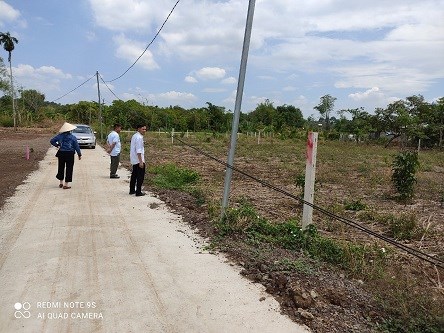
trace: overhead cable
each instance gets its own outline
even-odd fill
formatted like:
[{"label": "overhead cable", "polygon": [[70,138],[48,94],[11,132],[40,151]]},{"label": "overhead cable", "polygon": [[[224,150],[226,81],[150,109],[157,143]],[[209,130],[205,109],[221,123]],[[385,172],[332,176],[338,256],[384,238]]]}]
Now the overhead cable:
[{"label": "overhead cable", "polygon": [[195,150],[201,154],[255,181],[262,185],[311,207],[316,210],[328,216],[346,224],[372,236],[382,240],[416,257],[440,268],[444,268],[444,261],[440,259],[413,248],[407,246],[398,242],[391,238],[377,233],[363,226],[352,220],[337,215],[321,207],[306,201],[301,198],[290,193],[276,186],[266,182],[243,171],[207,153],[201,149],[187,143],[179,138],[174,138],[183,144]]},{"label": "overhead cable", "polygon": [[105,85],[110,92],[119,100],[122,101],[110,88],[99,73],[99,76],[101,80]]},{"label": "overhead cable", "polygon": [[92,76],[81,84],[76,87],[70,91],[60,97],[56,99],[51,102],[52,103],[64,97],[73,92],[85,84],[97,75],[93,74],[95,75]]},{"label": "overhead cable", "polygon": [[171,10],[161,26],[151,41],[146,47],[139,57],[135,60],[133,64],[127,68],[125,72],[124,72],[119,76],[107,82],[112,82],[117,80],[124,76],[140,59],[145,53],[151,45],[155,40],[162,30],[164,26],[173,12],[180,1],[181,0],[177,0],[175,4]]}]

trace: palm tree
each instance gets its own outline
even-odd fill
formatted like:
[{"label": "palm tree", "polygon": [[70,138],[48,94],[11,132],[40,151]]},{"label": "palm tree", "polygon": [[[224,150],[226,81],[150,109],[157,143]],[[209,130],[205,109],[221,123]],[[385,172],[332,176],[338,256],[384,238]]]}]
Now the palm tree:
[{"label": "palm tree", "polygon": [[14,96],[13,78],[12,73],[11,56],[15,46],[18,42],[17,38],[11,36],[9,32],[3,33],[0,32],[0,46],[2,43],[4,48],[8,53],[8,59],[10,70],[11,93],[13,111],[14,127],[17,131],[16,114]]}]

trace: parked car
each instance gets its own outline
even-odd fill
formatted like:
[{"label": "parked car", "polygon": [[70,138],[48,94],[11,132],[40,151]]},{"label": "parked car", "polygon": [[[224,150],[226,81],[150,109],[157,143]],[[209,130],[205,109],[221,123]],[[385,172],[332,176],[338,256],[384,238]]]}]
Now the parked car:
[{"label": "parked car", "polygon": [[96,138],[95,133],[89,125],[81,124],[74,124],[77,128],[72,131],[72,134],[76,137],[78,142],[80,146],[91,147],[89,148],[95,149],[96,143]]}]

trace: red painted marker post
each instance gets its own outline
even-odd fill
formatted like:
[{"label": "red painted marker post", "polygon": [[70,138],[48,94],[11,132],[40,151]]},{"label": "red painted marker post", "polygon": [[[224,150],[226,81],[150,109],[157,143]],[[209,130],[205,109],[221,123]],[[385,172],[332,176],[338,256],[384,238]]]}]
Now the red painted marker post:
[{"label": "red painted marker post", "polygon": [[30,153],[29,146],[26,146],[25,152],[25,156],[26,160],[29,160],[30,156]]},{"label": "red painted marker post", "polygon": [[[309,132],[308,135],[306,157],[306,169],[305,178],[304,197],[304,201],[313,204],[314,200],[314,187],[315,181],[316,159],[317,150],[318,134],[317,132]],[[313,207],[304,204],[303,208],[302,229],[305,229],[308,225],[312,223],[312,219]]]}]

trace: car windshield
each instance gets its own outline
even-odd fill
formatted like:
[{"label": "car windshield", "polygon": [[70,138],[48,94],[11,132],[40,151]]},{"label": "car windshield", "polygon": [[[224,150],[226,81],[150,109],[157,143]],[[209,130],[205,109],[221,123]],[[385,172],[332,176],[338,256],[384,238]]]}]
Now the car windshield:
[{"label": "car windshield", "polygon": [[75,133],[88,133],[88,134],[92,133],[92,131],[90,127],[82,126],[78,126],[77,128],[72,131]]}]

